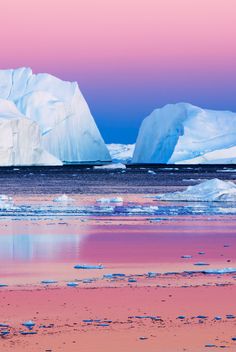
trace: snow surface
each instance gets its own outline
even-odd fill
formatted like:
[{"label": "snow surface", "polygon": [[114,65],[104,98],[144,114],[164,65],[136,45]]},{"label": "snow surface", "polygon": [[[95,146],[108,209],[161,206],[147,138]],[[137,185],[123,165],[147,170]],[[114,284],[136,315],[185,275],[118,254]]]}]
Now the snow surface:
[{"label": "snow surface", "polygon": [[113,143],[111,144],[107,144],[107,147],[109,151],[113,162],[116,163],[122,163],[124,164],[129,163],[131,162],[135,147],[135,144],[117,144]]},{"label": "snow surface", "polygon": [[[54,165],[56,159],[66,162],[84,162],[107,161],[111,160],[108,150],[103,140],[91,114],[88,106],[76,83],[63,81],[49,74],[33,74],[31,68],[21,68],[14,70],[0,70],[0,97],[2,100],[0,103],[0,121],[5,116],[9,117],[9,110],[5,114],[6,100],[11,104],[11,119],[13,112],[17,117],[18,125],[17,133],[23,135],[24,142],[20,140],[19,150],[26,150],[30,153],[34,150],[33,145],[33,139],[40,140],[36,135],[31,136],[32,145],[28,145],[29,135],[21,125],[20,118],[24,121],[27,116],[29,122],[37,132],[41,134],[42,146],[46,151],[56,157],[51,161]],[[30,157],[27,161],[28,164],[37,164],[39,160],[31,160]],[[0,138],[2,139],[4,135],[4,131],[2,127],[0,129]],[[1,154],[0,163],[2,166],[2,156]],[[4,99],[5,103],[1,103]]]},{"label": "snow surface", "polygon": [[229,181],[223,181],[215,178],[215,179],[208,180],[194,186],[189,186],[186,190],[182,192],[178,192],[162,194],[158,195],[156,198],[161,200],[170,201],[188,201],[221,202],[227,201],[234,202],[236,201],[236,186],[233,182]]},{"label": "snow surface", "polygon": [[236,163],[236,113],[228,111],[217,111],[204,109],[185,103],[178,103],[176,104],[169,104],[159,109],[154,110],[149,116],[145,118],[140,128],[132,161],[134,163],[184,163],[188,164],[205,163]]},{"label": "snow surface", "polygon": [[59,160],[44,149],[42,145],[42,140],[39,126],[33,121],[21,114],[14,103],[4,99],[0,99],[0,166],[27,165],[62,165],[61,161]]}]

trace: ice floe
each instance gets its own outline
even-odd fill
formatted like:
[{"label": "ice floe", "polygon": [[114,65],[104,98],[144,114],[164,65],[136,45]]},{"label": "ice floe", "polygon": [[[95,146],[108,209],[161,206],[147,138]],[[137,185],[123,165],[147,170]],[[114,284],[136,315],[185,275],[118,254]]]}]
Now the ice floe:
[{"label": "ice floe", "polygon": [[168,201],[184,201],[197,202],[195,201],[202,202],[225,202],[227,201],[232,202],[236,202],[236,186],[233,182],[229,181],[223,181],[216,178],[209,180],[205,181],[197,185],[192,186],[188,186],[186,190],[172,193],[161,194],[155,197],[158,199]]},{"label": "ice floe", "polygon": [[60,196],[59,196],[52,200],[55,202],[59,202],[60,204],[60,202],[65,203],[74,201],[75,200],[69,197],[65,194],[64,194]]}]

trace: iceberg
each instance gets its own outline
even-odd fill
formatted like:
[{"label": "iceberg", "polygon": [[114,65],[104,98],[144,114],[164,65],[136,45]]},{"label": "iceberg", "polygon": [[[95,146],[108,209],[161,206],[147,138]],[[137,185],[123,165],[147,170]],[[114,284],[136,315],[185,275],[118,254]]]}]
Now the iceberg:
[{"label": "iceberg", "polygon": [[3,99],[0,98],[0,165],[3,166],[26,165],[62,165],[61,161],[44,149],[42,145],[42,140],[40,130],[38,124],[21,114],[18,110],[14,102]]},{"label": "iceberg", "polygon": [[175,104],[169,104],[159,109],[154,110],[149,116],[144,119],[140,128],[132,161],[132,163],[158,163],[181,164],[234,163],[236,162],[236,113],[228,111],[217,111],[205,109],[186,103],[179,103]]},{"label": "iceberg", "polygon": [[236,186],[233,182],[229,181],[223,181],[216,178],[209,180],[205,181],[197,185],[192,186],[188,186],[187,189],[181,192],[179,191],[172,193],[161,194],[156,197],[157,199],[167,201],[188,201],[193,202],[197,201],[204,202],[223,202],[227,201],[236,202]]},{"label": "iceberg", "polygon": [[[0,123],[2,119],[2,115],[6,115],[10,120],[7,102],[16,117],[17,133],[22,135],[25,143],[18,141],[19,149],[30,154],[34,152],[35,148],[34,143],[38,145],[40,140],[42,149],[49,154],[41,158],[39,163],[43,163],[45,157],[47,165],[49,156],[53,156],[51,162],[53,166],[58,160],[64,163],[91,162],[106,162],[111,160],[109,152],[104,142],[91,114],[88,106],[76,82],[67,82],[60,79],[49,74],[33,74],[31,68],[19,68],[10,70],[0,70],[0,108],[1,112]],[[24,160],[17,163],[17,165],[25,164],[32,165],[32,161],[29,156],[27,161]],[[0,136],[1,140],[5,134],[3,127],[0,125]],[[2,163],[2,154],[1,152],[0,164],[3,165],[5,158]],[[32,145],[25,145],[28,140],[30,140]],[[28,123],[29,125],[28,130],[23,126]],[[34,133],[31,137],[29,133]]]},{"label": "iceberg", "polygon": [[107,144],[107,147],[109,151],[113,162],[116,163],[126,164],[131,162],[135,147],[135,144],[117,144],[113,143],[111,144]]}]

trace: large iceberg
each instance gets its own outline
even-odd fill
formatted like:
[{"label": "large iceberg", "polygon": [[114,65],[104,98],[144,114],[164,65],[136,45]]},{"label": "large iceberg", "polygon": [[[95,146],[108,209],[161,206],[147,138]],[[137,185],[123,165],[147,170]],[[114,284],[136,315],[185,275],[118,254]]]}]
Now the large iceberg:
[{"label": "large iceberg", "polygon": [[176,104],[169,104],[159,109],[154,110],[149,116],[145,118],[140,128],[132,161],[134,163],[181,163],[185,164],[220,163],[236,163],[236,113],[228,111],[217,111],[204,109],[187,103],[178,103]]},{"label": "large iceberg", "polygon": [[62,165],[61,161],[43,149],[39,125],[20,113],[13,102],[4,99],[0,99],[0,166],[25,165]]},{"label": "large iceberg", "polygon": [[[14,70],[0,70],[0,98],[14,103],[18,111],[18,115],[24,118],[28,118],[31,122],[35,122],[34,126],[39,126],[42,142],[42,147],[56,158],[64,162],[86,162],[107,161],[111,160],[108,150],[95,123],[88,106],[83,96],[80,91],[77,83],[73,82],[65,82],[49,74],[33,74],[31,68],[21,68]],[[0,138],[2,135],[2,131],[0,128]]]},{"label": "large iceberg", "polygon": [[229,181],[224,181],[217,179],[211,179],[196,185],[187,187],[187,189],[183,191],[178,191],[173,193],[159,194],[156,198],[160,200],[169,201],[185,201],[196,202],[194,201],[201,202],[236,202],[236,186],[233,182]]}]

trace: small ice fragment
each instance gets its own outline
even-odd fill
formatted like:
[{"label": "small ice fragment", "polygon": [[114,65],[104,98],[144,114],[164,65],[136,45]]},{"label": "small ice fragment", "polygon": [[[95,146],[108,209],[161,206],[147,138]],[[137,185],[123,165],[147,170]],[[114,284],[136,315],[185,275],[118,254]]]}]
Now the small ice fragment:
[{"label": "small ice fragment", "polygon": [[223,268],[221,269],[212,269],[204,270],[203,273],[206,274],[223,274],[232,273],[236,273],[236,268]]},{"label": "small ice fragment", "polygon": [[21,324],[26,327],[30,330],[36,325],[33,321],[29,320],[30,321],[27,321],[23,323]]},{"label": "small ice fragment", "polygon": [[133,278],[129,278],[128,281],[128,282],[132,283],[137,282],[137,280]]},{"label": "small ice fragment", "polygon": [[148,272],[147,275],[149,278],[155,278],[158,274],[155,272]]},{"label": "small ice fragment", "polygon": [[42,280],[41,283],[44,284],[53,284],[58,282],[55,280]]},{"label": "small ice fragment", "polygon": [[157,173],[152,170],[148,170],[148,173],[154,175]]},{"label": "small ice fragment", "polygon": [[123,203],[123,198],[121,197],[116,197],[112,198],[101,198],[96,200],[96,202],[101,203]]},{"label": "small ice fragment", "polygon": [[55,202],[60,202],[65,203],[74,201],[75,200],[69,197],[65,194],[64,194],[52,200]]},{"label": "small ice fragment", "polygon": [[141,340],[147,340],[149,338],[142,336],[138,338]]},{"label": "small ice fragment", "polygon": [[90,265],[82,264],[78,264],[73,267],[76,269],[104,269],[104,266],[100,264],[98,265]]},{"label": "small ice fragment", "polygon": [[78,283],[74,282],[68,282],[67,285],[69,287],[77,287],[78,285]]},{"label": "small ice fragment", "polygon": [[216,316],[214,319],[218,321],[223,319],[219,316]]},{"label": "small ice fragment", "polygon": [[8,285],[6,284],[1,284],[0,282],[0,288],[3,287],[8,287]]},{"label": "small ice fragment", "polygon": [[193,257],[190,255],[182,255],[181,258],[185,259],[189,259]]},{"label": "small ice fragment", "polygon": [[194,265],[199,266],[207,266],[210,264],[203,262],[196,262],[198,263],[194,263]]},{"label": "small ice fragment", "polygon": [[207,316],[201,315],[199,315],[195,318],[202,319],[207,319]]},{"label": "small ice fragment", "polygon": [[182,320],[185,319],[185,316],[181,315],[176,318]]}]

